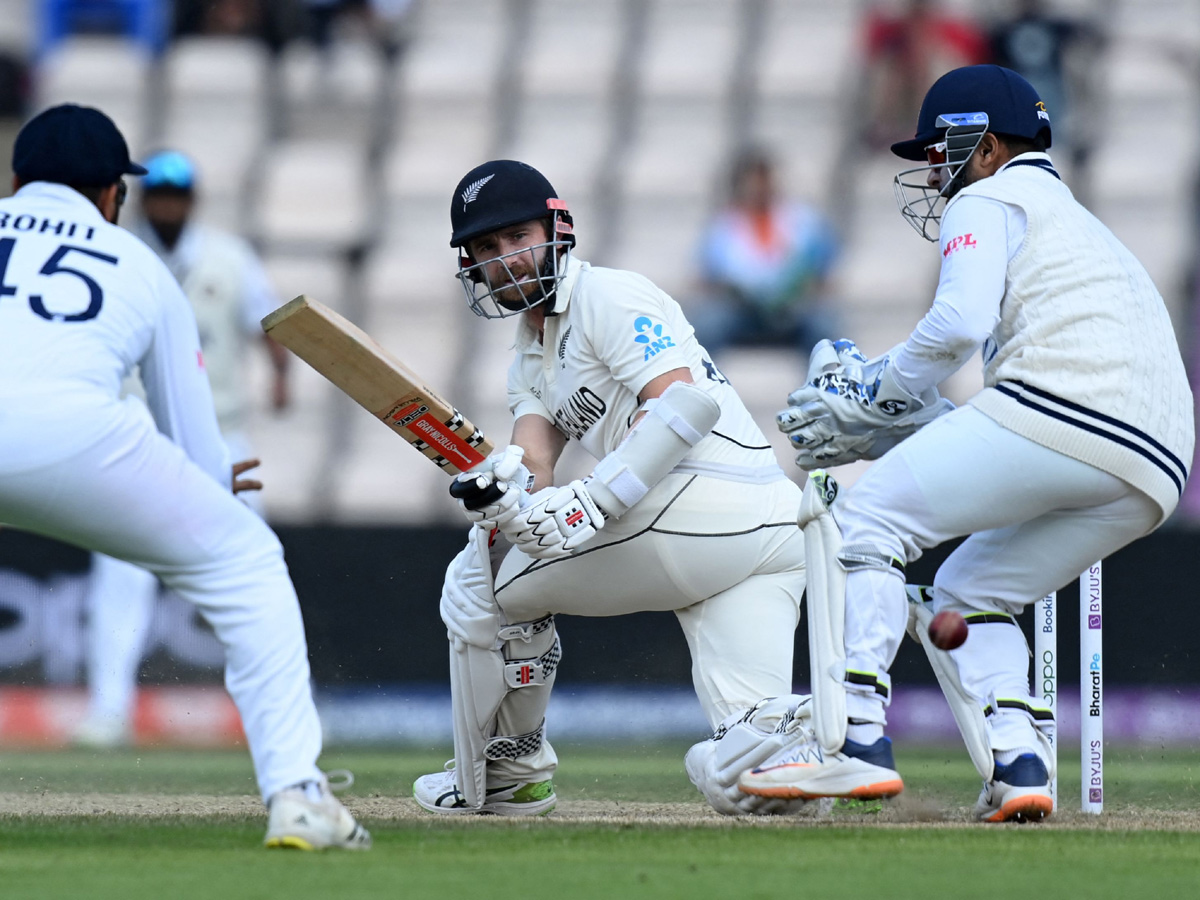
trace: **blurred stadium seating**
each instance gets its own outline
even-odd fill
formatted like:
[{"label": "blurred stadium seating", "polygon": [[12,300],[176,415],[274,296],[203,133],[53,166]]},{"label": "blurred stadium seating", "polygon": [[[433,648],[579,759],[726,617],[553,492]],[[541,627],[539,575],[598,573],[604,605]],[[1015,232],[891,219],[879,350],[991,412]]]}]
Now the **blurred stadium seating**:
[{"label": "blurred stadium seating", "polygon": [[[241,230],[260,247],[282,296],[307,292],[346,312],[448,394],[497,441],[508,436],[503,384],[512,323],[476,321],[464,307],[448,242],[448,195],[464,171],[491,156],[522,157],[543,170],[575,210],[581,257],[643,272],[687,305],[693,279],[693,247],[733,149],[750,140],[766,143],[782,155],[788,191],[825,207],[838,224],[845,249],[833,279],[848,333],[872,354],[901,341],[929,303],[939,256],[912,234],[895,210],[890,180],[899,167],[895,158],[856,147],[862,0],[415,0],[402,53],[389,55],[359,27],[336,28],[329,48],[294,40],[277,54],[250,37],[189,37],[173,41],[159,57],[133,36],[74,34],[47,43],[43,17],[50,0],[0,0],[0,48],[31,65],[30,113],[66,99],[101,106],[119,122],[137,153],[169,145],[191,153],[202,166],[205,213],[212,222]],[[1196,242],[1193,189],[1200,143],[1200,4],[1193,0],[1061,0],[1050,7],[1094,20],[1108,35],[1095,62],[1094,151],[1081,195],[1150,268],[1182,330]],[[419,522],[455,520],[438,474],[308,371],[296,366],[296,409],[281,418],[267,413],[266,360],[255,360],[252,375],[264,398],[253,436],[265,466],[267,510],[276,521]],[[800,377],[793,354],[735,351],[724,366],[768,431],[771,414]],[[1009,8],[1003,0],[952,0],[944,6],[985,21]],[[978,372],[965,370],[946,389],[960,400],[978,384]]]}]

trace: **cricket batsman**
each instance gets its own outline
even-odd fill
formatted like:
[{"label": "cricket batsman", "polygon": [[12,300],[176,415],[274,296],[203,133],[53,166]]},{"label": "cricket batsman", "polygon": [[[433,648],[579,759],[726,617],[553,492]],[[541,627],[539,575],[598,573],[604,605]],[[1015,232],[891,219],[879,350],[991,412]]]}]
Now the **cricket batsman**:
[{"label": "cricket batsman", "polygon": [[[517,318],[515,358],[508,372],[508,403],[514,419],[511,443],[453,482],[451,489],[473,526],[467,545],[448,567],[440,609],[449,634],[455,758],[452,768],[417,779],[413,791],[418,804],[435,814],[539,815],[554,808],[557,758],[548,738],[545,712],[563,652],[554,615],[609,616],[648,610],[674,611],[690,647],[695,689],[715,735],[688,753],[688,773],[715,808],[728,814],[786,812],[799,803],[747,796],[736,789],[737,776],[753,759],[766,760],[808,721],[807,699],[791,695],[793,639],[805,580],[803,537],[794,522],[800,491],[781,471],[770,446],[737,395],[697,341],[677,302],[635,273],[591,266],[574,255],[575,236],[569,209],[540,172],[522,162],[496,159],[464,175],[451,200],[452,245],[460,253],[458,274],[471,310],[487,319]],[[588,477],[556,483],[555,464],[572,438],[597,461]]]}]

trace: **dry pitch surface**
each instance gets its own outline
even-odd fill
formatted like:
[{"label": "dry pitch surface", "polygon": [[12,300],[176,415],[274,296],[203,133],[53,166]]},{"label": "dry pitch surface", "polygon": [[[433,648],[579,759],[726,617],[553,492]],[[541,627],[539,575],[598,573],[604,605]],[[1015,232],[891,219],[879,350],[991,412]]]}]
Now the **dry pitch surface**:
[{"label": "dry pitch surface", "polygon": [[[885,804],[879,812],[813,810],[792,816],[734,819],[716,814],[705,806],[690,802],[649,802],[606,800],[562,800],[552,814],[536,821],[536,827],[583,825],[638,825],[729,828],[812,828],[872,825],[885,828],[938,827],[946,828],[983,827],[971,820],[968,807],[953,808],[902,796]],[[221,818],[244,819],[262,815],[262,804],[254,797],[190,794],[46,793],[0,793],[0,816],[40,818],[97,816],[137,819]],[[1200,810],[1158,810],[1136,807],[1109,809],[1101,817],[1064,809],[1034,828],[1100,831],[1150,830],[1184,832],[1200,832]],[[430,822],[433,817],[407,798],[383,797],[346,797],[346,804],[357,816],[376,825]],[[497,824],[511,820],[490,819]]]}]

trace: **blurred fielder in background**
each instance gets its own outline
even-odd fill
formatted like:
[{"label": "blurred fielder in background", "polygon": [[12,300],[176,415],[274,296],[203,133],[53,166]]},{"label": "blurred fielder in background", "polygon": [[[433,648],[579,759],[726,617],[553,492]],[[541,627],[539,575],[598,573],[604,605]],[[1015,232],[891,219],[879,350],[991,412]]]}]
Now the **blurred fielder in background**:
[{"label": "blurred fielder in background", "polygon": [[[371,838],[334,796],[316,761],[321,751],[321,730],[310,688],[306,643],[300,611],[278,540],[263,521],[232,495],[240,486],[218,429],[194,316],[176,280],[149,247],[115,224],[126,192],[123,175],[144,175],[146,169],[130,161],[126,141],[109,118],[95,109],[66,104],[45,111],[26,124],[13,144],[14,196],[0,201],[0,522],[113,556],[147,569],[201,610],[226,649],[226,685],[239,710],[263,799],[269,805],[268,846],[366,848]],[[148,400],[119,399],[121,380],[138,365]]]},{"label": "blurred fielder in background", "polygon": [[[1070,194],[1046,152],[1051,142],[1050,115],[1029,82],[1011,70],[989,65],[958,68],[941,77],[926,94],[913,139],[893,144],[893,153],[924,164],[895,177],[903,214],[925,238],[941,241],[942,269],[934,303],[905,344],[869,361],[849,342],[817,347],[808,385],[794,392],[778,422],[800,451],[798,462],[807,469],[877,456],[889,446],[876,432],[933,420],[880,458],[835,507],[840,533],[811,478],[800,509],[809,557],[809,615],[820,609],[832,626],[812,636],[815,740],[801,741],[741,778],[743,790],[766,797],[889,796],[903,789],[884,730],[891,688],[887,673],[908,624],[926,647],[985,785],[974,812],[988,822],[1042,818],[1051,811],[1053,712],[1029,691],[1029,650],[1015,617],[1029,604],[1070,582],[1090,565],[1156,529],[1174,510],[1186,481],[1194,443],[1193,403],[1176,338],[1162,299],[1140,262]],[[929,547],[969,534],[938,570],[931,604],[905,602],[904,567]],[[985,388],[961,408],[945,413],[935,388],[983,346]],[[970,627],[966,644],[947,653],[930,647],[926,624],[933,611],[960,611]]]},{"label": "blurred fielder in background", "polygon": [[[515,359],[508,373],[508,402],[515,420],[511,443],[453,482],[452,491],[474,525],[466,548],[450,563],[440,608],[449,631],[455,755],[454,768],[415,781],[416,802],[432,813],[530,815],[551,811],[556,801],[552,779],[558,760],[546,736],[545,713],[562,652],[553,615],[608,616],[650,610],[675,611],[691,650],[695,689],[717,736],[689,752],[688,773],[715,808],[727,813],[783,811],[799,804],[743,796],[734,783],[751,759],[767,759],[807,717],[807,701],[791,692],[793,642],[805,572],[802,535],[794,525],[799,490],[779,468],[769,444],[738,397],[695,338],[677,303],[636,273],[594,267],[572,256],[575,239],[569,209],[539,172],[523,163],[503,160],[484,163],[464,176],[451,199],[452,245],[461,252],[459,276],[473,312],[490,320],[519,315]],[[576,439],[597,462],[590,476],[555,487],[555,467],[568,439]]]},{"label": "blurred fielder in background", "polygon": [[[280,304],[263,267],[251,246],[241,237],[195,221],[198,175],[192,160],[179,152],[166,150],[153,155],[144,162],[147,173],[142,180],[141,219],[132,230],[156,252],[179,282],[194,312],[221,435],[233,460],[252,460],[253,454],[245,429],[251,404],[246,377],[246,357],[251,344],[262,344],[272,363],[271,406],[278,411],[288,405],[287,351],[261,333],[260,320]],[[132,741],[138,667],[144,652],[158,592],[158,580],[146,570],[101,554],[94,554],[88,596],[87,678],[89,690],[89,710],[74,739],[89,746],[116,746]],[[249,492],[242,496],[261,515],[258,493]]]}]

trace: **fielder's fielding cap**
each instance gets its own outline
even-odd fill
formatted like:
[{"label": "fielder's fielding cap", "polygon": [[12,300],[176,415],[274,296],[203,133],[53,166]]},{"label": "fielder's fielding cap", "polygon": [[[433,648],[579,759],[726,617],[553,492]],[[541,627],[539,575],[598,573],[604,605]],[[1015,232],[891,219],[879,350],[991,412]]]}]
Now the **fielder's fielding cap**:
[{"label": "fielder's fielding cap", "polygon": [[190,192],[195,188],[196,176],[196,168],[191,159],[178,151],[166,150],[155,153],[144,162],[146,174],[142,181],[143,189],[147,191],[158,190],[169,190]]},{"label": "fielder's fielding cap", "polygon": [[558,196],[549,182],[537,169],[525,163],[512,160],[492,160],[474,168],[460,180],[451,202],[452,237],[449,246],[457,248],[476,237],[518,223],[547,216],[550,211],[546,201]]},{"label": "fielder's fielding cap", "polygon": [[1049,116],[1034,87],[1016,71],[995,65],[977,65],[954,69],[937,80],[926,94],[918,118],[916,134],[914,139],[891,144],[892,152],[905,159],[921,161],[926,158],[925,147],[942,139],[942,130],[934,126],[940,115],[959,113],[986,112],[989,118],[988,132],[1032,139],[1045,131],[1046,145],[1050,146],[1051,130]]},{"label": "fielder's fielding cap", "polygon": [[13,173],[24,183],[43,181],[73,185],[103,187],[114,183],[124,175],[145,175],[146,169],[131,161],[125,140],[112,120],[98,109],[71,104],[65,104],[45,110],[24,125],[14,142],[12,162]]}]

